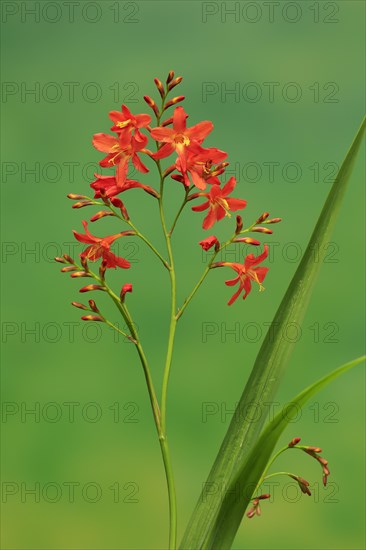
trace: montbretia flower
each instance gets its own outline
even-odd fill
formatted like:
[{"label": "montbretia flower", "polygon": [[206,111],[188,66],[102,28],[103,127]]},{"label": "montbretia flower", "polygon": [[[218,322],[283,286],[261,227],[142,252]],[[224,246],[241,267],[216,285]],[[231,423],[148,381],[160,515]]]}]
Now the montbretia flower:
[{"label": "montbretia flower", "polygon": [[212,227],[215,222],[219,221],[226,216],[230,216],[230,212],[240,210],[246,208],[247,201],[242,199],[231,198],[227,196],[234,190],[236,183],[235,177],[231,177],[222,189],[219,185],[213,185],[208,193],[197,194],[196,197],[201,196],[205,197],[209,200],[200,205],[192,207],[192,210],[198,212],[209,209],[209,211],[203,222],[203,228],[208,229]]},{"label": "montbretia flower", "polygon": [[264,290],[262,283],[267,273],[269,268],[265,267],[255,267],[268,257],[268,246],[264,244],[264,252],[256,257],[252,254],[247,255],[243,264],[228,262],[220,262],[212,264],[212,268],[219,267],[223,267],[225,266],[230,267],[236,271],[237,275],[234,279],[224,282],[228,286],[233,286],[239,283],[239,288],[231,298],[228,303],[228,305],[232,305],[244,290],[243,299],[247,297],[251,290],[252,286],[252,281],[256,282],[259,286],[259,290]]},{"label": "montbretia flower", "polygon": [[143,173],[147,173],[149,170],[142,162],[137,153],[141,152],[146,146],[148,141],[147,137],[140,133],[133,136],[129,133],[115,137],[108,134],[100,133],[94,135],[93,140],[93,144],[96,149],[107,154],[107,156],[99,162],[100,166],[107,167],[117,166],[116,176],[118,185],[122,187],[127,178],[129,160],[131,159],[136,169]]},{"label": "montbretia flower", "polygon": [[141,188],[150,194],[156,197],[159,195],[154,189],[147,185],[144,185],[135,180],[125,179],[124,182],[118,182],[116,176],[107,176],[95,174],[96,180],[89,185],[95,192],[94,198],[100,198],[103,194],[106,198],[110,198],[114,197],[119,194],[130,189],[137,188]]},{"label": "montbretia flower", "polygon": [[114,124],[110,130],[121,134],[131,133],[135,129],[138,134],[138,138],[141,134],[137,131],[141,128],[147,128],[151,122],[151,118],[148,114],[143,114],[133,115],[126,105],[122,105],[121,111],[112,111],[108,114],[110,118]]},{"label": "montbretia flower", "polygon": [[160,149],[151,156],[156,160],[164,158],[176,151],[180,160],[182,170],[186,173],[187,165],[186,167],[187,152],[190,150],[200,151],[198,147],[212,130],[213,126],[212,122],[208,121],[201,122],[189,128],[186,127],[186,121],[187,115],[183,107],[176,107],[173,116],[173,128],[163,127],[158,127],[151,130],[151,137],[157,141],[164,143]]},{"label": "montbretia flower", "polygon": [[95,261],[101,258],[106,268],[114,268],[118,267],[126,269],[130,267],[130,262],[124,258],[114,255],[110,250],[111,244],[117,239],[123,236],[135,234],[133,231],[126,231],[114,235],[101,238],[93,236],[89,231],[85,219],[82,223],[85,230],[85,234],[81,234],[75,231],[73,231],[75,238],[80,242],[90,244],[80,255],[81,258],[85,260]]},{"label": "montbretia flower", "polygon": [[184,168],[180,158],[177,159],[176,164],[176,169],[183,174],[172,178],[182,182],[188,187],[192,184],[188,174],[190,174],[193,183],[198,189],[202,190],[206,189],[207,184],[216,184],[220,185],[220,180],[216,177],[225,170],[224,169],[227,164],[222,162],[227,158],[227,153],[216,148],[209,148],[205,149],[200,147],[199,151],[188,151]]}]

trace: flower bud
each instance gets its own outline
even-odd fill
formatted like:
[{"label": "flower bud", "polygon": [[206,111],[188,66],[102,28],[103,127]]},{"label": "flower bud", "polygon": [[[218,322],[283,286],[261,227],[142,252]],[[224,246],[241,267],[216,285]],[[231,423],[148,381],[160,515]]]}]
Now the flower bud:
[{"label": "flower bud", "polygon": [[68,262],[64,259],[66,258],[60,257],[55,257],[54,260],[59,263],[63,263],[64,264]]},{"label": "flower bud", "polygon": [[68,267],[63,267],[61,270],[61,272],[67,272],[76,271],[78,268],[75,266],[66,266]]},{"label": "flower bud", "polygon": [[90,218],[90,221],[93,222],[107,216],[112,216],[116,215],[112,212],[103,210],[98,212],[95,215]]},{"label": "flower bud", "polygon": [[164,108],[164,111],[170,107],[184,100],[185,98],[185,96],[178,96],[174,98],[167,102]]},{"label": "flower bud", "polygon": [[73,305],[75,307],[76,307],[83,310],[88,310],[87,306],[84,305],[84,304],[77,302],[74,301],[70,304]]},{"label": "flower bud", "polygon": [[264,212],[257,220],[256,223],[261,223],[268,218],[269,214],[268,212]]},{"label": "flower bud", "polygon": [[282,218],[273,218],[271,219],[266,221],[266,224],[278,223],[282,221]]},{"label": "flower bud", "polygon": [[163,174],[164,177],[166,177],[170,174],[176,169],[175,164],[173,164],[171,165],[165,169],[164,173]]},{"label": "flower bud", "polygon": [[236,234],[240,233],[240,232],[243,228],[243,224],[242,217],[239,215],[237,215],[236,218],[236,228],[235,232]]},{"label": "flower bud", "polygon": [[82,316],[81,319],[85,321],[93,321],[104,322],[104,319],[102,317],[93,315],[85,315],[87,316]]},{"label": "flower bud", "polygon": [[184,78],[180,76],[178,77],[177,77],[168,84],[168,91],[170,91],[176,86],[180,84],[183,79]]},{"label": "flower bud", "polygon": [[76,271],[78,272],[73,272],[71,275],[72,278],[85,277],[91,277],[90,274],[84,271]]},{"label": "flower bud", "polygon": [[173,123],[173,117],[171,117],[167,119],[161,123],[161,126],[164,127],[169,125]]},{"label": "flower bud", "polygon": [[217,252],[220,246],[220,244],[216,236],[210,236],[199,242],[199,244],[202,248],[203,250],[207,251],[214,246],[215,246],[215,251]]},{"label": "flower bud", "polygon": [[162,83],[158,78],[154,78],[154,82],[162,98],[166,97],[165,96],[165,92],[164,87]]},{"label": "flower bud", "polygon": [[126,293],[132,293],[133,288],[132,285],[127,283],[128,284],[123,285],[122,290],[121,288],[120,299],[123,304],[125,300]]},{"label": "flower bud", "polygon": [[70,193],[67,196],[67,198],[74,200],[77,200],[88,199],[88,197],[83,195]]},{"label": "flower bud", "polygon": [[72,205],[72,208],[76,209],[85,207],[94,204],[93,201],[87,200],[82,200],[84,201],[77,202]]},{"label": "flower bud", "polygon": [[148,105],[154,112],[157,117],[159,116],[159,110],[156,104],[153,99],[148,96],[144,96],[144,99],[145,101]]},{"label": "flower bud", "polygon": [[112,199],[111,197],[111,202],[115,207],[120,209],[121,213],[123,218],[128,221],[130,219],[126,208],[124,204],[119,198],[115,197],[113,197]]},{"label": "flower bud", "polygon": [[272,234],[273,232],[273,231],[267,228],[263,227],[258,227],[256,226],[251,229],[252,232],[259,232],[267,234]]},{"label": "flower bud", "polygon": [[91,310],[97,313],[99,313],[99,309],[98,309],[94,300],[89,300],[88,302]]},{"label": "flower bud", "polygon": [[252,245],[257,246],[261,245],[260,241],[253,239],[249,237],[244,237],[242,238],[236,238],[233,242],[239,243],[243,242],[243,243]]},{"label": "flower bud", "polygon": [[74,261],[69,255],[65,254],[64,253],[63,257],[66,261],[67,262],[73,264],[74,264]]},{"label": "flower bud", "polygon": [[301,438],[297,437],[295,438],[294,438],[289,442],[288,447],[291,448],[297,445],[301,440]]},{"label": "flower bud", "polygon": [[103,286],[94,284],[90,284],[88,285],[83,287],[78,291],[82,293],[95,290],[105,291],[105,289]]},{"label": "flower bud", "polygon": [[168,84],[173,80],[174,76],[174,74],[175,74],[173,70],[171,70],[168,74],[168,76],[166,82]]},{"label": "flower bud", "polygon": [[104,261],[103,261],[100,266],[99,269],[99,275],[101,280],[104,281],[105,277],[105,273],[107,268],[106,265],[108,264]]}]

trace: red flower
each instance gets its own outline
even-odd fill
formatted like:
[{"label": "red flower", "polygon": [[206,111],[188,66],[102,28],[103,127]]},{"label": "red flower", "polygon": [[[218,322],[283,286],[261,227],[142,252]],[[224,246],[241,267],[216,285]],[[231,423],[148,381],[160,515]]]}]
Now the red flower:
[{"label": "red flower", "polygon": [[269,268],[263,267],[254,267],[268,257],[268,246],[264,244],[264,252],[256,257],[252,254],[247,255],[243,264],[227,262],[219,262],[212,265],[212,267],[217,267],[228,266],[235,270],[238,276],[233,279],[225,282],[226,286],[233,286],[239,282],[239,287],[235,294],[231,298],[228,303],[229,306],[237,299],[243,290],[244,290],[243,300],[247,297],[251,290],[251,281],[254,281],[259,284],[260,290],[265,290],[261,283],[262,283],[267,273]]},{"label": "red flower", "polygon": [[199,244],[202,248],[203,250],[207,251],[214,246],[215,246],[215,251],[218,247],[219,249],[220,244],[216,236],[210,236],[199,242]]},{"label": "red flower", "polygon": [[176,162],[176,167],[183,175],[182,177],[176,176],[171,176],[184,184],[188,187],[191,183],[187,173],[190,173],[193,183],[198,189],[205,190],[207,183],[221,185],[217,175],[222,173],[227,163],[215,167],[214,164],[221,163],[227,157],[227,153],[216,148],[209,148],[205,149],[201,147],[197,150],[188,150],[186,160],[185,170],[179,157]]},{"label": "red flower", "polygon": [[152,129],[151,134],[152,138],[165,144],[156,152],[152,155],[154,159],[161,159],[166,157],[176,151],[179,157],[183,172],[186,171],[186,152],[193,149],[199,151],[198,147],[212,130],[214,125],[209,121],[203,121],[192,127],[186,129],[186,119],[188,115],[185,113],[184,108],[179,106],[175,108],[173,116],[173,128],[163,127],[159,127]]},{"label": "red flower", "polygon": [[203,193],[197,196],[205,196],[208,200],[200,205],[192,207],[192,210],[198,212],[203,211],[209,208],[209,211],[203,222],[203,228],[208,229],[213,226],[215,222],[220,220],[226,216],[230,216],[230,211],[236,211],[245,208],[246,204],[247,204],[245,200],[226,197],[234,190],[236,183],[235,177],[231,177],[222,189],[217,185],[213,185],[209,192],[210,193]]},{"label": "red flower", "polygon": [[115,176],[105,176],[97,174],[94,174],[97,179],[89,185],[94,189],[95,193],[94,198],[101,198],[101,192],[103,191],[106,197],[109,198],[113,197],[127,190],[134,188],[141,188],[150,194],[154,196],[158,196],[158,193],[152,188],[146,185],[144,185],[135,180],[126,179],[122,185],[119,185]]},{"label": "red flower", "polygon": [[86,260],[95,261],[101,257],[106,268],[116,268],[117,266],[125,269],[130,267],[130,263],[125,259],[114,255],[110,250],[110,245],[117,239],[122,236],[134,234],[133,232],[129,231],[122,232],[111,236],[100,238],[91,235],[87,227],[88,223],[84,220],[82,223],[85,230],[85,234],[81,234],[75,231],[73,231],[75,238],[80,242],[92,245],[88,247],[80,254],[80,257]]},{"label": "red flower", "polygon": [[114,124],[115,125],[110,129],[118,133],[123,133],[132,132],[134,128],[138,131],[139,128],[145,128],[149,125],[151,121],[151,117],[147,114],[143,114],[133,115],[126,105],[122,105],[121,111],[112,111],[108,114]]},{"label": "red flower", "polygon": [[143,173],[149,172],[148,168],[144,165],[138,156],[137,153],[143,150],[147,144],[148,140],[146,136],[138,133],[131,137],[130,132],[126,135],[121,135],[117,138],[108,134],[99,133],[94,135],[93,140],[93,144],[96,149],[108,154],[103,160],[99,162],[100,166],[107,167],[118,165],[116,174],[118,185],[122,186],[125,182],[127,178],[128,166],[129,160],[131,159],[136,169]]}]

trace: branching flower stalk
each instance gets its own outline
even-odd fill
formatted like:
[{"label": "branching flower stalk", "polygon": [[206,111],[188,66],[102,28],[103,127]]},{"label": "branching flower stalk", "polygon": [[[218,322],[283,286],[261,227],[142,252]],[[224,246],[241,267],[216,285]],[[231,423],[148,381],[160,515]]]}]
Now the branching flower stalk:
[{"label": "branching flower stalk", "polygon": [[[197,199],[204,199],[203,203],[192,206],[194,212],[208,211],[201,226],[205,230],[210,229],[224,218],[231,218],[231,213],[246,208],[246,200],[231,197],[237,181],[232,176],[224,185],[219,178],[227,167],[227,153],[214,147],[204,148],[202,144],[213,128],[212,122],[206,120],[188,128],[185,122],[188,116],[183,108],[175,105],[184,101],[184,96],[177,96],[168,100],[169,94],[183,80],[170,71],[164,86],[158,78],[153,79],[161,99],[161,108],[150,96],[144,96],[144,100],[154,113],[157,126],[152,127],[150,114],[134,114],[123,104],[121,111],[111,111],[109,115],[113,123],[111,130],[116,135],[94,134],[93,147],[107,155],[100,162],[100,167],[113,170],[112,174],[95,174],[95,180],[89,185],[95,193],[93,197],[72,193],[67,196],[74,201],[73,208],[77,209],[93,206],[100,208],[90,219],[91,224],[105,217],[114,218],[128,226],[127,230],[104,237],[96,237],[89,230],[87,221],[83,221],[85,234],[74,231],[75,239],[89,246],[80,254],[80,264],[66,254],[55,260],[66,265],[60,271],[69,272],[72,278],[88,277],[96,281],[79,289],[81,293],[100,291],[108,295],[114,303],[126,324],[128,332],[123,331],[104,315],[93,299],[88,301],[88,305],[78,302],[72,302],[72,306],[88,312],[81,317],[85,322],[103,322],[131,341],[136,348],[144,373],[165,469],[169,501],[169,549],[174,550],[177,544],[177,504],[167,431],[167,406],[169,382],[177,323],[206,278],[211,269],[227,266],[235,271],[235,278],[225,282],[227,286],[239,286],[227,305],[232,305],[242,294],[243,300],[249,295],[253,283],[258,284],[260,290],[264,289],[262,283],[268,272],[268,267],[257,266],[267,258],[269,247],[265,243],[263,252],[257,256],[248,253],[243,263],[216,261],[218,257],[229,245],[242,243],[252,246],[259,246],[261,242],[248,235],[252,233],[272,234],[267,225],[281,222],[280,218],[270,218],[266,211],[245,229],[241,215],[236,216],[232,234],[225,242],[220,243],[216,236],[212,235],[199,241],[201,248],[206,251],[213,248],[213,252],[201,276],[181,306],[177,305],[176,275],[172,243],[172,236],[182,213],[189,204]],[[127,259],[115,255],[111,250],[113,242],[126,236],[133,236],[142,240],[169,273],[170,283],[170,318],[167,347],[160,401],[157,396],[148,362],[132,315],[127,306],[127,295],[132,293],[132,284],[124,282],[119,295],[112,290],[106,281],[107,270],[119,268],[126,270],[131,267]],[[159,215],[166,246],[166,258],[138,228],[131,219],[124,202],[117,196],[132,189],[140,189],[158,202]],[[164,199],[168,177],[183,186],[184,196],[181,205],[173,217],[171,225],[167,225]],[[158,190],[128,177],[128,169],[131,162],[142,175],[150,170],[142,161],[142,156],[155,165],[159,179]],[[101,260],[98,274],[90,270],[90,262]],[[259,501],[265,499],[266,495],[260,495],[254,502],[255,514],[259,513]],[[169,166],[163,169],[162,160],[175,154]],[[156,143],[155,153],[148,148],[148,136]],[[173,116],[164,120],[165,112],[174,106]]]}]

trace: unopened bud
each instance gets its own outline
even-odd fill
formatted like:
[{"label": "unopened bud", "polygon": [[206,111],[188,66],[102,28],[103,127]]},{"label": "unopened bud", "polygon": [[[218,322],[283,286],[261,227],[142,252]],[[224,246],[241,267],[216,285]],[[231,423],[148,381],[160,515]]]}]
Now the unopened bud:
[{"label": "unopened bud", "polygon": [[167,102],[164,108],[164,111],[173,105],[174,105],[184,100],[185,98],[185,96],[178,96],[174,98]]},{"label": "unopened bud", "polygon": [[173,164],[166,168],[163,174],[164,177],[166,177],[170,174],[176,169],[175,164]]},{"label": "unopened bud", "polygon": [[105,289],[103,286],[94,284],[91,284],[81,288],[79,291],[79,292],[83,293],[85,292],[92,291],[96,290],[105,291]]},{"label": "unopened bud", "polygon": [[240,232],[243,228],[243,221],[241,216],[239,215],[237,215],[236,218],[236,228],[235,232],[236,234],[240,233]]},{"label": "unopened bud", "polygon": [[259,232],[267,234],[272,234],[273,232],[273,231],[267,228],[263,227],[258,227],[256,226],[251,229],[252,232]]},{"label": "unopened bud", "polygon": [[98,212],[95,215],[90,218],[90,221],[93,222],[107,216],[112,216],[116,215],[112,212],[103,210]]},{"label": "unopened bud", "polygon": [[172,90],[175,86],[179,85],[183,79],[184,78],[180,76],[178,77],[177,77],[168,84],[168,91]]},{"label": "unopened bud", "polygon": [[68,262],[64,259],[66,258],[60,257],[55,257],[54,260],[59,263],[63,263],[64,264]]},{"label": "unopened bud", "polygon": [[159,117],[159,110],[156,104],[153,99],[148,96],[144,96],[144,99],[145,101],[148,105],[154,112],[157,117]]},{"label": "unopened bud", "polygon": [[128,284],[123,285],[122,290],[121,288],[120,299],[122,303],[126,300],[125,299],[126,293],[132,293],[132,291],[133,289],[132,284]]},{"label": "unopened bud", "polygon": [[301,438],[297,437],[295,438],[294,438],[289,442],[288,447],[291,448],[297,445],[301,440]]},{"label": "unopened bud", "polygon": [[63,267],[61,270],[61,272],[67,272],[76,271],[78,268],[75,266],[66,266],[68,267]]},{"label": "unopened bud", "polygon": [[94,300],[89,300],[88,302],[91,310],[97,313],[99,313],[99,309],[98,309]]},{"label": "unopened bud", "polygon": [[74,261],[69,255],[65,254],[64,253],[63,257],[66,261],[67,262],[73,264],[74,264]]},{"label": "unopened bud", "polygon": [[115,197],[113,197],[112,199],[111,197],[111,202],[113,205],[114,206],[120,209],[122,217],[126,220],[128,221],[130,219],[126,208],[124,204],[119,198]]},{"label": "unopened bud", "polygon": [[76,307],[83,310],[88,310],[87,306],[84,305],[84,304],[77,302],[74,301],[70,304],[73,305],[75,307]]},{"label": "unopened bud", "polygon": [[83,256],[81,256],[80,259],[82,265],[85,271],[89,271],[88,266],[87,259]]},{"label": "unopened bud", "polygon": [[271,219],[266,221],[266,224],[269,224],[278,223],[282,221],[282,218],[273,218]]},{"label": "unopened bud", "polygon": [[166,97],[165,96],[165,92],[164,87],[162,83],[158,78],[154,78],[154,82],[162,98]]},{"label": "unopened bud", "polygon": [[264,212],[257,220],[256,223],[261,223],[268,218],[269,214],[268,212]]},{"label": "unopened bud", "polygon": [[171,70],[168,74],[168,76],[166,82],[168,84],[173,80],[174,76],[174,74],[175,74],[173,70]]},{"label": "unopened bud", "polygon": [[104,319],[102,317],[93,315],[85,315],[87,316],[82,316],[81,319],[85,321],[93,321],[104,322]]},{"label": "unopened bud", "polygon": [[251,245],[258,246],[261,244],[260,241],[253,239],[249,237],[246,237],[242,238],[237,238],[232,242],[241,243],[241,242],[243,243]]},{"label": "unopened bud", "polygon": [[100,266],[99,269],[99,275],[101,280],[104,281],[105,277],[105,273],[107,268],[107,263],[104,261],[103,261]]},{"label": "unopened bud", "polygon": [[74,200],[88,199],[88,197],[86,196],[77,194],[69,193],[67,196],[67,198]]},{"label": "unopened bud", "polygon": [[93,201],[87,200],[82,200],[84,201],[77,202],[72,205],[72,208],[76,209],[85,207],[94,204]]},{"label": "unopened bud", "polygon": [[72,278],[85,277],[91,277],[91,275],[85,271],[76,271],[78,272],[73,272],[71,275]]},{"label": "unopened bud", "polygon": [[164,127],[169,125],[173,123],[173,117],[171,117],[167,119],[161,123],[161,126]]}]

